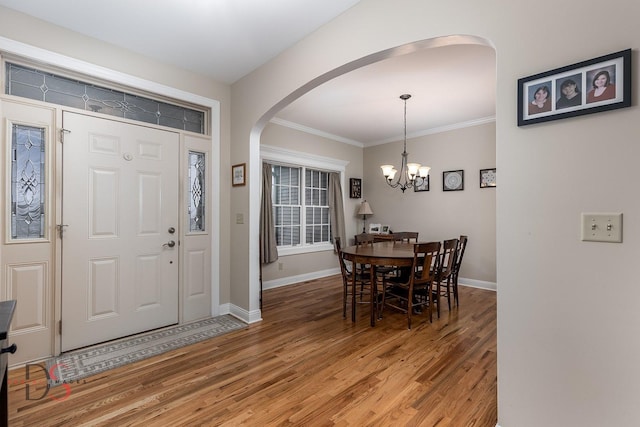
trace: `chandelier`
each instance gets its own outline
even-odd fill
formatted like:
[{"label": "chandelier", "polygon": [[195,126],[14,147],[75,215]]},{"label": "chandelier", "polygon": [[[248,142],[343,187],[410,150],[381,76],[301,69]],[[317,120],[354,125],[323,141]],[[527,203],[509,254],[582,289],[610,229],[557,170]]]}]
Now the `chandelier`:
[{"label": "chandelier", "polygon": [[382,165],[381,169],[388,185],[393,188],[400,188],[404,194],[406,188],[421,186],[427,178],[429,173],[430,167],[426,166],[422,166],[418,163],[408,163],[408,154],[406,150],[407,136],[406,101],[412,96],[409,94],[404,94],[399,97],[404,101],[404,148],[402,154],[401,164],[397,180],[393,182],[395,176],[398,171],[393,165]]}]

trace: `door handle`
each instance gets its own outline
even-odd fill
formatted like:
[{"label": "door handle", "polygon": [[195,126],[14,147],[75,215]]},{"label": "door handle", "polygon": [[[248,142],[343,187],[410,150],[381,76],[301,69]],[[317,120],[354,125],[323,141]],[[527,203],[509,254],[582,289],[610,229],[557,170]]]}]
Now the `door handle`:
[{"label": "door handle", "polygon": [[13,354],[17,351],[17,347],[15,343],[10,346],[5,348],[3,348],[0,350],[0,354],[9,353]]},{"label": "door handle", "polygon": [[162,245],[164,246],[162,247],[166,247],[173,248],[175,245],[176,244],[175,241],[171,240],[166,243]]}]

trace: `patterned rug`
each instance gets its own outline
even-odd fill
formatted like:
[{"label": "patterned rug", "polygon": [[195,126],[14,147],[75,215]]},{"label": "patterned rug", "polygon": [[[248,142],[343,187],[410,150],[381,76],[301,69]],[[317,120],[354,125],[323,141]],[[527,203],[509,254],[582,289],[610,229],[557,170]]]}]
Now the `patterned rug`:
[{"label": "patterned rug", "polygon": [[46,366],[48,373],[54,367],[54,374],[48,382],[52,386],[73,382],[83,378],[170,351],[233,331],[248,326],[229,314],[191,323],[133,336],[127,339],[115,341],[65,353],[46,361]]}]

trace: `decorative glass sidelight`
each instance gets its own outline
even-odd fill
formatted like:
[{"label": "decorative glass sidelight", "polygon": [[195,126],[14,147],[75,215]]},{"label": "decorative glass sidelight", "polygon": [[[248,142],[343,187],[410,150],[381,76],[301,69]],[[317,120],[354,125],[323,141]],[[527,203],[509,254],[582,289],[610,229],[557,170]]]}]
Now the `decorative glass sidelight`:
[{"label": "decorative glass sidelight", "polygon": [[15,240],[32,239],[40,239],[45,237],[45,139],[46,133],[44,128],[12,124],[11,149],[11,239]]},{"label": "decorative glass sidelight", "polygon": [[189,151],[189,170],[188,174],[189,184],[189,199],[188,203],[189,229],[190,232],[201,232],[206,231],[205,226],[205,209],[206,205],[205,190],[205,159],[206,161],[205,153]]}]

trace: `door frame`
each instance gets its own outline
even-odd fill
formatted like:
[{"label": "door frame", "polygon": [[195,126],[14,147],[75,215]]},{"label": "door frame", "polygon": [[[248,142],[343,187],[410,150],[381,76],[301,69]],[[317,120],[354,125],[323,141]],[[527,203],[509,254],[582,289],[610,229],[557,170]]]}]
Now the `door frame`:
[{"label": "door frame", "polygon": [[[8,54],[31,61],[43,63],[89,76],[107,83],[132,87],[150,93],[203,107],[208,111],[209,134],[196,136],[207,138],[210,143],[209,162],[211,172],[207,178],[207,183],[210,189],[210,209],[211,287],[211,316],[221,315],[220,298],[220,285],[221,281],[220,264],[220,217],[220,187],[221,175],[220,158],[221,110],[220,101],[101,66],[80,60],[0,36],[0,55]],[[50,307],[53,311],[52,355],[59,355],[61,350],[59,322],[61,318],[61,242],[58,236],[55,245],[55,260],[51,260],[55,269],[53,299]],[[56,132],[56,143],[55,150],[54,173],[55,222],[60,225],[61,217],[60,203],[62,187],[61,183],[62,161],[61,135]],[[63,109],[87,115],[88,111],[58,106],[55,120],[59,131]],[[181,153],[184,148],[184,135],[197,135],[181,131]],[[24,99],[37,105],[52,105]],[[183,177],[184,167],[180,164],[180,177]],[[180,277],[182,283],[182,273]]]}]

